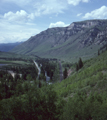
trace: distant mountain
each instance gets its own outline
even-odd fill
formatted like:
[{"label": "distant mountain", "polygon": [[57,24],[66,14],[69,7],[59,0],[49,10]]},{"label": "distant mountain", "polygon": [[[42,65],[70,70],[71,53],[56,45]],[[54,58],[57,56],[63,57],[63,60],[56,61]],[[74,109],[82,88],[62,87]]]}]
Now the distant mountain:
[{"label": "distant mountain", "polygon": [[87,59],[96,55],[97,55],[98,49],[99,49],[105,45],[107,44],[107,20],[86,20],[88,21],[74,22],[66,27],[62,27],[50,28],[30,38],[25,42],[18,46],[13,49],[12,52],[24,54],[29,55],[36,55],[42,57],[54,58],[58,58],[69,59],[74,61],[78,59],[77,58],[81,57],[85,59]]},{"label": "distant mountain", "polygon": [[0,46],[0,51],[2,51],[7,52],[11,50],[15,47],[21,44],[23,42],[18,42],[14,43],[1,43]]}]

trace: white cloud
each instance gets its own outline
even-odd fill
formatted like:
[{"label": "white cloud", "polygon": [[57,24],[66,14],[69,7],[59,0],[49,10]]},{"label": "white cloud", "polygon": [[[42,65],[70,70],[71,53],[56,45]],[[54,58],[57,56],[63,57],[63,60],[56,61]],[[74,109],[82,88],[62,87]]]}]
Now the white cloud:
[{"label": "white cloud", "polygon": [[67,9],[67,4],[66,0],[4,0],[4,2],[10,2],[14,3],[19,6],[22,7],[27,11],[34,13],[36,17],[37,16],[44,15],[53,13],[57,14],[58,13],[63,13],[63,10]]},{"label": "white cloud", "polygon": [[75,6],[77,5],[81,2],[89,3],[88,2],[90,1],[88,0],[67,0],[69,5],[70,4],[71,4]]},{"label": "white cloud", "polygon": [[21,8],[23,8],[25,11],[26,13],[26,11],[30,13],[31,13],[33,14],[29,16],[32,16],[34,19],[34,16],[39,16],[44,15],[51,14],[55,13],[54,14],[64,13],[64,10],[68,9],[68,5],[71,4],[75,6],[79,4],[80,2],[84,2],[87,3],[91,0],[3,0],[1,1],[6,2],[5,4],[9,3],[11,2],[15,4]]},{"label": "white cloud", "polygon": [[13,22],[12,24],[5,20],[1,20],[0,23],[0,29],[1,27],[0,36],[1,34],[0,39],[0,43],[6,43],[13,42],[17,42],[26,40],[31,36],[38,34],[40,31],[41,30],[36,29],[36,25],[31,23],[32,24],[29,23],[17,24]]},{"label": "white cloud", "polygon": [[[45,28],[37,26],[35,26],[35,23],[37,23],[37,20],[35,19],[37,16],[41,16],[49,14],[53,14],[58,15],[59,13],[63,13],[63,10],[67,9],[67,4],[66,0],[47,0],[2,0],[2,3],[5,5],[9,4],[9,8],[4,8],[8,12],[0,14],[0,43],[14,42],[19,41],[27,40],[30,36],[35,35]],[[11,10],[10,12],[11,3],[13,6],[13,4],[16,5]],[[65,24],[60,23],[60,26],[65,26]],[[16,6],[16,9],[13,9],[15,8]],[[41,19],[39,18],[38,18],[39,20]],[[57,26],[59,26],[58,23]],[[20,9],[21,8],[23,9]]]},{"label": "white cloud", "polygon": [[54,14],[63,13],[63,10],[67,9],[67,3],[63,1],[59,0],[44,0],[46,1],[42,0],[41,2],[39,1],[34,4],[35,11],[35,15],[37,16],[51,14],[56,13]]},{"label": "white cloud", "polygon": [[78,15],[77,13],[77,17],[81,16],[82,14],[83,13],[79,13]]},{"label": "white cloud", "polygon": [[89,13],[87,13],[82,17],[85,19],[93,19],[91,18],[96,19],[107,19],[107,7],[106,6],[102,6],[101,8],[94,10]]},{"label": "white cloud", "polygon": [[4,2],[10,3],[11,2],[16,4],[20,6],[24,6],[31,3],[32,2],[34,1],[32,0],[1,0]]},{"label": "white cloud", "polygon": [[56,27],[65,27],[69,25],[64,23],[65,22],[60,21],[55,23],[50,23],[49,28]]},{"label": "white cloud", "polygon": [[18,12],[14,13],[10,11],[9,12],[4,14],[4,16],[2,16],[2,18],[10,21],[14,21],[15,23],[15,21],[19,22],[23,22],[34,19],[34,14],[33,13],[29,14],[25,11],[23,10],[19,10],[21,11],[16,11]]}]

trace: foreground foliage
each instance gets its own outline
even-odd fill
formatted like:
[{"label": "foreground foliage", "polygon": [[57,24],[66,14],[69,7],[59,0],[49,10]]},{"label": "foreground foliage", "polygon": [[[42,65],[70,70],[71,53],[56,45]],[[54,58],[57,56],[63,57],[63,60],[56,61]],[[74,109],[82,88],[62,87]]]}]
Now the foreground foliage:
[{"label": "foreground foliage", "polygon": [[79,70],[72,73],[70,77],[67,78],[60,83],[59,82],[54,84],[50,85],[47,84],[43,85],[39,88],[37,83],[35,80],[33,84],[31,84],[28,80],[31,76],[27,76],[26,80],[22,81],[16,79],[15,81],[17,81],[17,85],[12,85],[13,87],[9,86],[2,80],[6,77],[8,77],[9,81],[10,79],[12,80],[8,83],[14,83],[11,77],[6,74],[7,73],[2,71],[4,75],[0,74],[1,78],[1,82],[0,84],[2,89],[0,89],[1,96],[0,101],[0,120],[106,120],[107,118],[107,56],[107,52],[103,52],[105,53],[101,54],[97,57],[90,60],[84,62],[84,66]]},{"label": "foreground foliage", "polygon": [[58,98],[57,97],[56,92],[53,91],[51,87],[47,87],[47,90],[46,88],[38,89],[33,87],[32,89],[25,94],[21,96],[17,97],[13,97],[9,99],[5,99],[1,101],[1,109],[2,107],[1,116],[1,120],[57,120],[60,114],[61,103],[63,104],[63,102],[60,98],[60,102],[58,102]]},{"label": "foreground foliage", "polygon": [[82,93],[81,95],[81,93],[77,93],[74,97],[69,99],[65,106],[64,105],[62,119],[65,120],[93,120],[91,119],[96,120],[106,120],[107,118],[107,96],[103,94],[104,95],[97,94],[99,93],[91,94],[87,97],[87,95]]},{"label": "foreground foliage", "polygon": [[104,93],[101,95],[97,93],[93,94],[91,94],[88,96],[84,93],[80,93],[78,92],[74,97],[69,99],[67,102],[63,100],[60,98],[58,98],[55,91],[53,91],[51,87],[47,87],[47,90],[46,88],[38,89],[33,89],[22,96],[17,97],[13,97],[9,99],[5,99],[0,102],[1,107],[0,105],[1,110],[0,115],[1,113],[1,120],[88,120],[92,119],[97,120],[103,120],[107,119],[107,97],[106,93]]}]

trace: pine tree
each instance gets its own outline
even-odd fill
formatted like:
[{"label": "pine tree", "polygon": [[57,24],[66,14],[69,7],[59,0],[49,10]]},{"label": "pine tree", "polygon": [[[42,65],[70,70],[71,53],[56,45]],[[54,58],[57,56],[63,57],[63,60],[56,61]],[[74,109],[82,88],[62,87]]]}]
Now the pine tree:
[{"label": "pine tree", "polygon": [[42,86],[41,81],[40,83],[40,79],[39,82],[38,87],[41,88]]},{"label": "pine tree", "polygon": [[81,58],[80,57],[78,64],[79,69],[81,69],[83,67],[83,63]]},{"label": "pine tree", "polygon": [[67,77],[67,69],[66,67],[63,73],[64,79],[68,78]]},{"label": "pine tree", "polygon": [[76,64],[76,71],[80,70],[79,69],[79,67],[77,63]]},{"label": "pine tree", "polygon": [[98,57],[100,55],[100,51],[98,49]]}]

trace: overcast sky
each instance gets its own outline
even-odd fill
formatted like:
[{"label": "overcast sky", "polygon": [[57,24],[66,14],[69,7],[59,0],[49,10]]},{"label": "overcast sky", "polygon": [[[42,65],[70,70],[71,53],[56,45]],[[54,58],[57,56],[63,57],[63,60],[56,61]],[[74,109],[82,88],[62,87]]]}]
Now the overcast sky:
[{"label": "overcast sky", "polygon": [[48,28],[55,27],[64,27],[72,23],[72,22],[81,21],[88,19],[107,19],[107,0],[0,0],[0,43],[7,43],[24,41],[33,36]]}]

